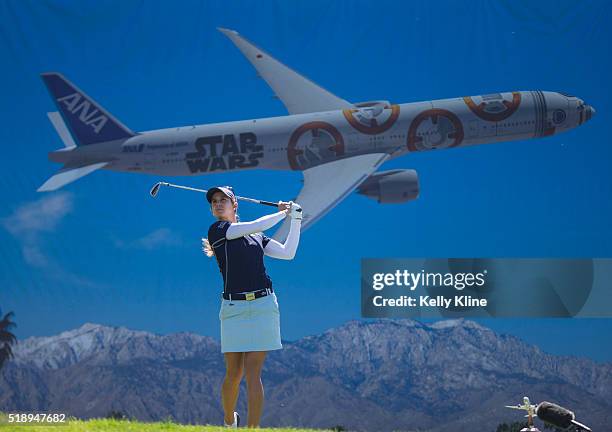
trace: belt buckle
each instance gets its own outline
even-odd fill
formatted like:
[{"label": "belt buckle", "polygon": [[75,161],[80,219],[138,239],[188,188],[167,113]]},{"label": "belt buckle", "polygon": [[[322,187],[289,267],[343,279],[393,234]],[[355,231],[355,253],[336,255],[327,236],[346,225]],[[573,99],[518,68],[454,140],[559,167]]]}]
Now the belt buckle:
[{"label": "belt buckle", "polygon": [[248,301],[254,300],[255,298],[255,294],[254,292],[250,292],[245,294],[245,299]]}]

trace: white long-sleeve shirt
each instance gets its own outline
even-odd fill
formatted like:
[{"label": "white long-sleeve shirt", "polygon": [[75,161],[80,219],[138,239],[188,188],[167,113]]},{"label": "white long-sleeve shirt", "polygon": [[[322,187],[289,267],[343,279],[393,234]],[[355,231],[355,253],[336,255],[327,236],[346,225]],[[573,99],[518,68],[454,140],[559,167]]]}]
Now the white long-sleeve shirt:
[{"label": "white long-sleeve shirt", "polygon": [[[284,244],[273,239],[260,237],[256,238],[260,243],[265,255],[275,258],[289,260],[293,259],[296,253],[299,242],[301,225],[301,220],[297,219],[291,219],[289,232]],[[232,223],[227,230],[226,237],[229,240],[265,231],[285,219],[286,215],[285,211],[281,211],[276,213],[264,216],[253,221]]]}]

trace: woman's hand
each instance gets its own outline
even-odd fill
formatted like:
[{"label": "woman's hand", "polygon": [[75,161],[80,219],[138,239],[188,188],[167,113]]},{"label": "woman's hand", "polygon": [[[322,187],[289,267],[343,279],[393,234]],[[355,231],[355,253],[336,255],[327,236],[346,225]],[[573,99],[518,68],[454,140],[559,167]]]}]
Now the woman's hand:
[{"label": "woman's hand", "polygon": [[280,211],[284,211],[288,214],[291,209],[291,202],[287,202],[279,201],[278,204],[278,210]]},{"label": "woman's hand", "polygon": [[291,208],[289,213],[292,219],[298,220],[302,220],[303,218],[303,212],[301,207],[299,204],[291,202]]}]

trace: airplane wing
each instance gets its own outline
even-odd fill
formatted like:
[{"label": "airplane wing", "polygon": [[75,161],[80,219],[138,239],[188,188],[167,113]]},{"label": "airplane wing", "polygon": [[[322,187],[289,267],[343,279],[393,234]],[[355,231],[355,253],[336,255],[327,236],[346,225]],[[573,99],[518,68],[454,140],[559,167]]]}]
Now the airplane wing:
[{"label": "airplane wing", "polygon": [[[529,409],[524,405],[518,405],[510,406],[506,405],[505,407],[508,408],[520,410],[524,410],[526,411]],[[534,409],[534,411],[536,407],[535,405],[531,405],[531,409]],[[535,417],[535,414],[534,415]]]},{"label": "airplane wing", "polygon": [[[338,204],[373,173],[377,170],[382,163],[388,159],[389,155],[385,153],[375,153],[356,156],[316,166],[303,171],[304,185],[295,201],[302,206],[304,214],[301,231],[303,231],[312,225]],[[288,233],[290,225],[290,221],[288,217],[272,237],[276,240],[284,242]]]},{"label": "airplane wing", "polygon": [[254,67],[260,75],[274,91],[277,97],[283,102],[290,114],[298,114],[337,110],[354,107],[351,103],[336,96],[283,64],[244,38],[237,31],[221,28],[217,28],[235,44]]},{"label": "airplane wing", "polygon": [[102,162],[75,168],[66,168],[62,169],[56,174],[48,179],[42,186],[37,189],[38,192],[44,192],[53,191],[86,175],[107,165],[110,162]]}]

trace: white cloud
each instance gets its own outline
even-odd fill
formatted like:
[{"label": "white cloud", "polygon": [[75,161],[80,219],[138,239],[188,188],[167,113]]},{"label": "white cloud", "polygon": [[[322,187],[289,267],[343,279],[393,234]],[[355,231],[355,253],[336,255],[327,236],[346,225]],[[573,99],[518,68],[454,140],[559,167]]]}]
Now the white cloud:
[{"label": "white cloud", "polygon": [[151,250],[165,246],[173,246],[180,245],[182,242],[178,236],[170,230],[166,228],[159,228],[140,238],[128,242],[118,239],[114,239],[115,246],[122,249],[138,249]]},{"label": "white cloud", "polygon": [[0,222],[5,229],[21,242],[23,259],[33,267],[49,269],[54,266],[51,261],[43,252],[41,246],[41,233],[49,233],[54,231],[64,217],[73,210],[73,199],[71,194],[64,192],[56,194],[45,196],[35,201],[23,204],[10,215],[4,218]]},{"label": "white cloud", "polygon": [[72,196],[68,193],[60,193],[55,195],[47,196],[33,202],[27,203],[17,208],[12,215],[2,219],[2,225],[12,234],[16,237],[23,236],[35,236],[41,232],[49,232],[54,231],[58,224],[67,214],[71,212],[73,207]]},{"label": "white cloud", "polygon": [[49,267],[49,261],[40,249],[39,244],[29,244],[25,243],[27,244],[22,244],[22,254],[26,262],[31,265],[35,267],[44,268]]},{"label": "white cloud", "polygon": [[44,252],[43,243],[44,235],[48,235],[56,231],[61,222],[73,209],[73,195],[64,191],[52,194],[46,195],[39,199],[22,205],[15,209],[13,213],[6,217],[0,219],[0,224],[20,242],[23,257],[26,263],[35,268],[42,270],[46,276],[79,286],[92,287],[97,284],[79,275],[71,273],[63,269],[62,266]]}]

